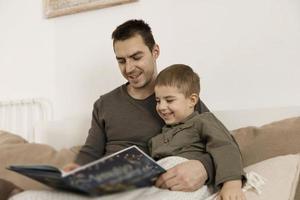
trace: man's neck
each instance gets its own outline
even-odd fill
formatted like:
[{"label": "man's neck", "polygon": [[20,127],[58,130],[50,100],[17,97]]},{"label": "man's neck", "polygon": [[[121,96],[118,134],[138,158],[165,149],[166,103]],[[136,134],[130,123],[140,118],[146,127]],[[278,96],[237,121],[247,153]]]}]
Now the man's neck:
[{"label": "man's neck", "polygon": [[145,99],[154,93],[154,83],[152,83],[148,84],[146,87],[140,88],[134,88],[130,86],[132,85],[128,84],[127,86],[127,90],[129,95],[135,99],[141,100]]}]

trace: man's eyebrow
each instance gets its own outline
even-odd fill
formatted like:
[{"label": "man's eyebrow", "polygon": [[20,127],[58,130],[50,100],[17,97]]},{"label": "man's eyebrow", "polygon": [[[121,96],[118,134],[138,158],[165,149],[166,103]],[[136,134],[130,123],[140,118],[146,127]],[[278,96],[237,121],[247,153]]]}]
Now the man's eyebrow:
[{"label": "man's eyebrow", "polygon": [[116,59],[118,60],[125,59],[122,57],[117,57],[116,55]]},{"label": "man's eyebrow", "polygon": [[[138,51],[134,53],[132,53],[134,54],[127,56],[131,58],[141,54],[143,54],[143,52],[142,51]],[[124,57],[120,57],[116,56],[116,58],[117,60],[124,59]]]},{"label": "man's eyebrow", "polygon": [[130,57],[134,57],[138,55],[143,54],[143,52],[141,51],[137,51],[137,52],[129,56]]}]

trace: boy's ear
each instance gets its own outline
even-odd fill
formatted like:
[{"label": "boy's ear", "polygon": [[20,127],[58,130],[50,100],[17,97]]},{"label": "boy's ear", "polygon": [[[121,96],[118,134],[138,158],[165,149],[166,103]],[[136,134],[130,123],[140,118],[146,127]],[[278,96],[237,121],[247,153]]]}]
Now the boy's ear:
[{"label": "boy's ear", "polygon": [[190,95],[190,99],[191,107],[194,107],[197,103],[199,99],[199,96],[195,93],[194,93]]}]

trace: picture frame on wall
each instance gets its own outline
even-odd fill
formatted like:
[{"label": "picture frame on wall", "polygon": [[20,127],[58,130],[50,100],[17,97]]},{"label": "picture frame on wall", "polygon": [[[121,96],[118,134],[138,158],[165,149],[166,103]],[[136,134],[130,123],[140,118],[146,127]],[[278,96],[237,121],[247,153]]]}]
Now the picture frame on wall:
[{"label": "picture frame on wall", "polygon": [[123,4],[130,3],[138,1],[139,0],[45,0],[43,1],[44,5],[44,16],[47,18],[51,18],[66,15],[77,13],[85,11],[92,10],[109,7]]}]

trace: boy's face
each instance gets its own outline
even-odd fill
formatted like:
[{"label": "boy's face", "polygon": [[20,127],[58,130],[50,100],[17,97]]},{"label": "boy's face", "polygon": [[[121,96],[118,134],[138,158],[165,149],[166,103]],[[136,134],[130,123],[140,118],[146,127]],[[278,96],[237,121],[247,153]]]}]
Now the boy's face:
[{"label": "boy's face", "polygon": [[156,103],[156,109],[160,117],[164,120],[166,124],[175,124],[181,122],[191,114],[193,113],[194,109],[195,106],[198,100],[198,95],[194,94],[193,94],[189,97],[185,97],[185,95],[179,91],[177,87],[165,86],[155,86]]},{"label": "boy's face", "polygon": [[128,80],[130,87],[137,89],[142,89],[155,80],[157,73],[156,64],[156,60],[159,55],[159,49],[158,45],[155,45],[152,51],[146,45],[140,35],[135,35],[135,36],[125,40],[121,41],[116,41],[114,44],[114,50],[119,67],[122,74],[125,79]]}]

